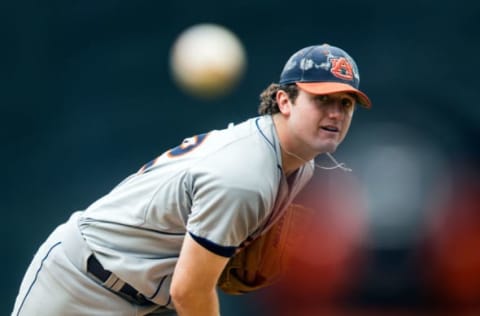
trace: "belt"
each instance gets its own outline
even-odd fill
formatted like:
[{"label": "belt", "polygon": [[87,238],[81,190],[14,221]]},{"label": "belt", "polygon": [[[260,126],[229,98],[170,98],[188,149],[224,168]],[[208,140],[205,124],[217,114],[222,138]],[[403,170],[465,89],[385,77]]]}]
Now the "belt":
[{"label": "belt", "polygon": [[119,295],[125,299],[133,303],[138,305],[145,306],[154,305],[154,303],[145,298],[145,296],[139,292],[129,284],[121,280],[114,274],[110,271],[103,268],[103,267],[96,257],[93,254],[88,257],[87,262],[87,271],[102,282],[103,286],[111,290]]}]

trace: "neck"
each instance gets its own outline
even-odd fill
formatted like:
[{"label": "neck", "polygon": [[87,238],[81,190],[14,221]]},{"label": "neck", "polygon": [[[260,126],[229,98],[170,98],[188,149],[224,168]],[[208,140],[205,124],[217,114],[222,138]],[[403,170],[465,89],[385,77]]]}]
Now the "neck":
[{"label": "neck", "polygon": [[287,150],[281,146],[282,152],[282,163],[284,171],[287,176],[291,174],[303,165],[309,162],[305,159]]},{"label": "neck", "polygon": [[289,134],[283,118],[281,115],[274,115],[273,119],[279,140],[282,154],[282,167],[286,175],[289,175],[306,163],[310,160],[314,158],[314,156],[306,155],[305,153],[301,153],[297,150],[295,150],[295,146],[292,145],[291,137]]}]

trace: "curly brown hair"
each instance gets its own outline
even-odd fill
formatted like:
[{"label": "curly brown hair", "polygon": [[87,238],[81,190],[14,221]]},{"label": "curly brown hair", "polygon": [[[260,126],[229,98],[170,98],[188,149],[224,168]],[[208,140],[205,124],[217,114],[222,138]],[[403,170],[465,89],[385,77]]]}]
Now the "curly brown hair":
[{"label": "curly brown hair", "polygon": [[279,90],[285,91],[292,102],[294,101],[298,95],[298,87],[294,84],[282,85],[275,83],[271,83],[260,95],[260,104],[258,108],[258,112],[260,115],[271,114],[279,113],[280,111],[276,99],[276,95]]}]

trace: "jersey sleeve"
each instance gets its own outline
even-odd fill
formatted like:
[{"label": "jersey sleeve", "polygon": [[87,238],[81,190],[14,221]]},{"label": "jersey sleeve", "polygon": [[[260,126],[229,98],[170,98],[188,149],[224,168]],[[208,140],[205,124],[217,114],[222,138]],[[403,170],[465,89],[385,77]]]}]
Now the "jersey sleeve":
[{"label": "jersey sleeve", "polygon": [[191,212],[188,219],[187,230],[192,237],[203,246],[216,254],[228,257],[234,254],[236,248],[250,235],[260,228],[267,216],[270,206],[269,199],[265,197],[266,193],[262,191],[262,185],[253,186],[244,181],[239,181],[239,178],[230,174],[216,174],[211,172],[207,175],[198,177],[193,183],[193,195]]}]

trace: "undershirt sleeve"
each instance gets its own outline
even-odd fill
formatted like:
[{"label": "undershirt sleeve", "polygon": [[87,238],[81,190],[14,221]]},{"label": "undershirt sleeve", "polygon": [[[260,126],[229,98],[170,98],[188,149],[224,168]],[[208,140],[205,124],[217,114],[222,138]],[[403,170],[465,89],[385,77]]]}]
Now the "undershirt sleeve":
[{"label": "undershirt sleeve", "polygon": [[219,246],[221,245],[216,244],[205,238],[200,237],[193,234],[194,233],[189,233],[192,238],[203,247],[216,254],[225,257],[230,257],[234,255],[237,247]]}]

